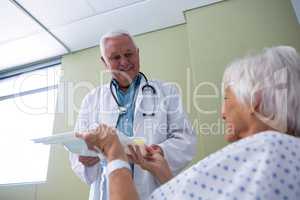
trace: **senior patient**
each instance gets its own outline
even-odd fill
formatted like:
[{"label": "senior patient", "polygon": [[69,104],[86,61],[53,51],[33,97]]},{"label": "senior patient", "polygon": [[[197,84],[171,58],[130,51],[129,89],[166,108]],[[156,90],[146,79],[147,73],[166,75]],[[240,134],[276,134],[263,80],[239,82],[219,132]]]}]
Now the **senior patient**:
[{"label": "senior patient", "polygon": [[[148,149],[148,155],[143,157],[138,146],[130,147],[131,152],[130,158],[144,169],[150,171],[163,185],[154,191],[147,199],[168,199],[172,200],[193,199],[210,199],[214,200],[221,199],[231,200],[238,199],[263,199],[274,200],[279,199],[300,200],[300,139],[298,138],[300,131],[300,57],[292,47],[280,46],[268,49],[261,54],[244,58],[233,63],[226,69],[223,79],[224,99],[222,116],[227,126],[228,135],[224,138],[233,143],[202,160],[172,179],[172,174],[163,156],[152,149]],[[102,125],[91,133],[81,133],[77,135],[85,140],[90,149],[100,148],[108,158],[109,166],[110,196],[112,200],[134,200],[139,198],[135,189],[125,153],[113,128]]]}]

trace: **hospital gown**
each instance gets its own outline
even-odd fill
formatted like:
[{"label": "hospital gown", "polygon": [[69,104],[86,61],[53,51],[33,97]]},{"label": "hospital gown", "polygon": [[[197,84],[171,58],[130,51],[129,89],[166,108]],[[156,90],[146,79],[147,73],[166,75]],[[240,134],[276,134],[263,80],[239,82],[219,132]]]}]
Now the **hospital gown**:
[{"label": "hospital gown", "polygon": [[154,191],[148,200],[239,200],[300,200],[300,139],[292,136],[272,131],[266,131],[246,138],[231,144],[194,165],[159,188]]}]

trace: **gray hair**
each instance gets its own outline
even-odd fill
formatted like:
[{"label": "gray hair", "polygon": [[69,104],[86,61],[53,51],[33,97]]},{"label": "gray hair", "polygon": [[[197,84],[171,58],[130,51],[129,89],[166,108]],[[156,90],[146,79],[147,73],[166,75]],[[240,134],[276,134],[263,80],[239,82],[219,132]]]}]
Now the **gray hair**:
[{"label": "gray hair", "polygon": [[116,30],[108,32],[101,37],[99,47],[100,45],[100,51],[102,56],[104,55],[104,51],[105,43],[107,39],[121,36],[127,36],[133,43],[136,48],[136,45],[133,39],[133,38],[129,32],[125,30]]},{"label": "gray hair", "polygon": [[262,54],[248,56],[234,62],[228,66],[224,73],[223,80],[223,90],[230,87],[240,102],[249,106],[257,105],[259,101],[258,113],[255,113],[268,120],[264,120],[269,126],[279,131],[291,134],[296,136],[300,136],[300,57],[296,50],[292,47],[286,46],[280,46],[266,49],[265,48]]}]

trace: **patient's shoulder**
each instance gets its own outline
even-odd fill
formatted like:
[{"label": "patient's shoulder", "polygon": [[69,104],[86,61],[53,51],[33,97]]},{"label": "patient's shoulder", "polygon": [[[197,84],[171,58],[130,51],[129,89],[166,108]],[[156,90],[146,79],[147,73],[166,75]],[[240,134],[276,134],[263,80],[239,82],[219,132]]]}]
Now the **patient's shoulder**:
[{"label": "patient's shoulder", "polygon": [[254,163],[258,161],[257,158],[259,157],[261,161],[267,160],[271,158],[274,160],[279,160],[283,157],[288,157],[293,160],[300,160],[300,155],[296,152],[300,152],[300,139],[296,137],[292,136],[286,134],[273,131],[265,131],[243,139],[236,142],[230,144],[214,153],[199,161],[194,167],[202,169],[218,167],[220,163],[231,163],[232,161],[237,164],[245,164],[250,162]]},{"label": "patient's shoulder", "polygon": [[274,149],[272,148],[279,149],[289,149],[288,146],[295,149],[299,149],[300,145],[300,139],[296,137],[288,135],[287,134],[274,131],[263,131],[265,132],[258,133],[254,135],[241,140],[232,145],[234,148],[243,147],[249,147],[246,149],[263,148],[267,148]]}]

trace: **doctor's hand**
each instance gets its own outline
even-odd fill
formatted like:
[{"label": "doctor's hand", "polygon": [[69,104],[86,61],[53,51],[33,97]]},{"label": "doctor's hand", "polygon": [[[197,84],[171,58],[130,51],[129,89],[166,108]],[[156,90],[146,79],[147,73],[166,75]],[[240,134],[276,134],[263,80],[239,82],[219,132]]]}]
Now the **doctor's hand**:
[{"label": "doctor's hand", "polygon": [[97,157],[80,156],[79,155],[78,161],[79,159],[79,163],[80,161],[84,166],[89,167],[93,166],[101,160]]},{"label": "doctor's hand", "polygon": [[111,160],[119,159],[127,161],[127,158],[124,151],[123,147],[120,142],[116,132],[116,128],[110,127],[104,124],[100,124],[95,130],[92,130],[88,132],[80,133],[76,133],[76,136],[83,139],[86,143],[89,149],[98,152],[99,149],[106,157],[108,161],[113,161]]},{"label": "doctor's hand", "polygon": [[146,170],[153,174],[159,181],[162,184],[170,180],[173,176],[169,166],[167,162],[164,158],[159,149],[155,149],[147,147],[146,148],[147,153],[142,154],[141,146],[137,145],[128,145],[129,150],[131,154],[127,154],[128,157],[130,161],[134,163],[139,165],[142,169]]}]

